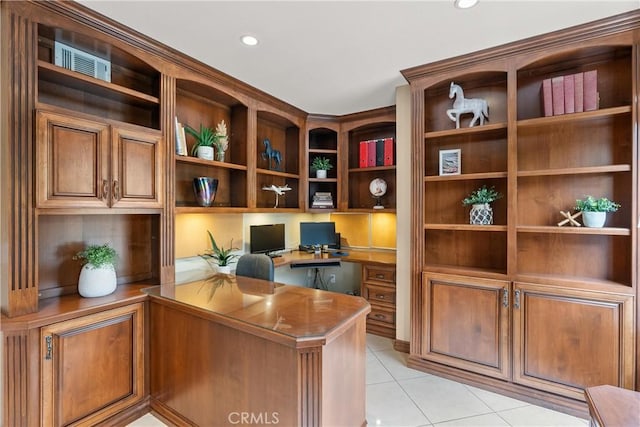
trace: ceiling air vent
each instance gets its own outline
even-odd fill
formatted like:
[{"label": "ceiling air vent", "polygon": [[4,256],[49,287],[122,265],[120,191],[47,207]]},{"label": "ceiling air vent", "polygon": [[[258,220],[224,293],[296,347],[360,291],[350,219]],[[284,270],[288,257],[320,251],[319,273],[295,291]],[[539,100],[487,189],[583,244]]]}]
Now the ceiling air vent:
[{"label": "ceiling air vent", "polygon": [[59,42],[55,42],[55,65],[93,77],[109,82],[111,81],[111,71],[110,62],[91,54],[79,50]]}]

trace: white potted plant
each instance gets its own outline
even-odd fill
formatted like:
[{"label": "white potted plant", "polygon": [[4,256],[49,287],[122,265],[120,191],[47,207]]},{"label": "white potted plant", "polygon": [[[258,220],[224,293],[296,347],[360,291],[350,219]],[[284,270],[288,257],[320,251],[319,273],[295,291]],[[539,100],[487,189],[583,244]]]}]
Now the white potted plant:
[{"label": "white potted plant", "polygon": [[217,144],[220,137],[214,130],[201,124],[200,126],[200,130],[198,131],[188,125],[184,125],[184,131],[194,137],[196,141],[191,150],[191,155],[200,158],[208,160],[214,160],[214,148]]},{"label": "white potted plant", "polygon": [[316,171],[316,178],[323,179],[327,179],[327,171],[333,168],[329,158],[318,156],[313,159],[311,165],[311,169]]},{"label": "white potted plant", "polygon": [[240,256],[231,252],[239,249],[233,247],[233,242],[231,239],[231,246],[225,249],[224,247],[218,246],[211,232],[208,229],[207,231],[211,245],[211,249],[207,249],[207,253],[199,256],[206,260],[213,259],[217,266],[217,272],[225,274],[231,274],[231,265]]},{"label": "white potted plant", "polygon": [[489,225],[493,224],[493,213],[490,204],[503,196],[493,187],[489,188],[483,185],[482,187],[474,191],[462,200],[463,206],[472,205],[470,213],[470,224],[479,225]]},{"label": "white potted plant", "polygon": [[604,197],[596,199],[588,194],[584,199],[577,199],[575,209],[582,212],[583,222],[586,227],[596,228],[603,227],[606,220],[606,216],[607,212],[616,212],[620,207],[620,205]]},{"label": "white potted plant", "polygon": [[77,253],[72,259],[82,261],[83,266],[79,276],[78,289],[79,294],[84,297],[98,297],[108,295],[114,292],[117,286],[117,281],[115,269],[115,265],[117,260],[117,253],[108,243],[101,245],[90,245],[85,249]]}]

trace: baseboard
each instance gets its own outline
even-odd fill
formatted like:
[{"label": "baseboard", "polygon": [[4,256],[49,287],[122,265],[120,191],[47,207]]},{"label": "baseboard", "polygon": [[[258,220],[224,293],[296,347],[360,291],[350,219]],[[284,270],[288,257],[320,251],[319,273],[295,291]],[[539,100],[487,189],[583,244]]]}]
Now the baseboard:
[{"label": "baseboard", "polygon": [[410,353],[410,343],[407,341],[395,339],[393,345],[394,349],[397,351],[405,353]]},{"label": "baseboard", "polygon": [[172,426],[193,426],[194,424],[176,412],[168,406],[161,402],[155,399],[151,399],[150,404],[150,411],[155,417],[159,419],[165,424]]},{"label": "baseboard", "polygon": [[136,420],[149,412],[149,398],[147,397],[133,405],[119,412],[113,416],[102,422],[95,424],[95,426],[104,427],[109,427],[120,426],[125,427],[132,422]]}]

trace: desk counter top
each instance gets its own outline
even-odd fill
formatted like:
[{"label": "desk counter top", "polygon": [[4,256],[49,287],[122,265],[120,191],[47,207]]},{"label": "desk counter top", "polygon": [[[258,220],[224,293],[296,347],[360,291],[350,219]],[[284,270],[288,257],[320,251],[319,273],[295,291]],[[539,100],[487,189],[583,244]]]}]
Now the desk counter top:
[{"label": "desk counter top", "polygon": [[221,323],[278,341],[299,347],[303,342],[317,340],[330,340],[333,334],[340,334],[340,329],[352,323],[355,319],[370,312],[370,304],[362,298],[344,294],[281,284],[239,276],[217,274],[207,279],[178,285],[170,294],[163,294],[160,287],[150,288],[145,290],[151,297],[171,303],[178,303],[187,311],[194,310]]},{"label": "desk counter top", "polygon": [[328,253],[317,255],[299,251],[294,251],[282,255],[282,256],[274,258],[274,263],[275,267],[279,267],[299,263],[322,263],[328,261],[339,261],[359,263],[377,264],[382,265],[396,265],[396,251],[377,251],[356,249],[343,249],[349,254],[345,256],[339,256]]}]

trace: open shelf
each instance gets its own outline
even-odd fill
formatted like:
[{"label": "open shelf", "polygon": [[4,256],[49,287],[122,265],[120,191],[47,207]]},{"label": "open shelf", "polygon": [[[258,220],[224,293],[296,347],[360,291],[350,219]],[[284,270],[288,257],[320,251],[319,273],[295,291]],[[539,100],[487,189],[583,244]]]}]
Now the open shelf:
[{"label": "open shelf", "polygon": [[567,226],[526,226],[517,226],[517,231],[525,233],[536,233],[559,234],[573,234],[596,235],[626,236],[630,236],[631,232],[630,229],[610,227],[594,228],[586,227],[582,226],[580,227],[565,225]]}]

